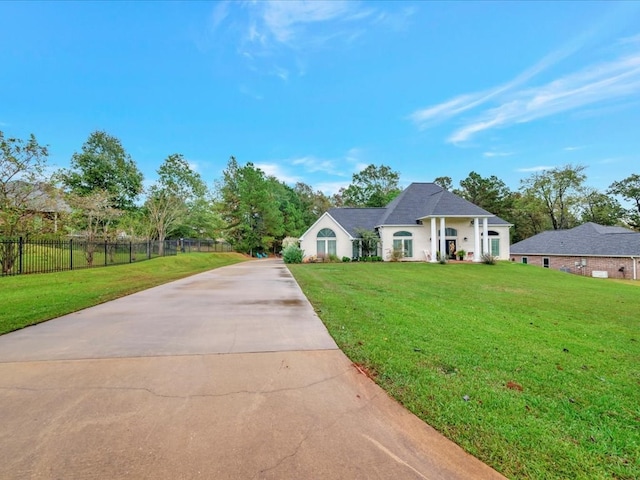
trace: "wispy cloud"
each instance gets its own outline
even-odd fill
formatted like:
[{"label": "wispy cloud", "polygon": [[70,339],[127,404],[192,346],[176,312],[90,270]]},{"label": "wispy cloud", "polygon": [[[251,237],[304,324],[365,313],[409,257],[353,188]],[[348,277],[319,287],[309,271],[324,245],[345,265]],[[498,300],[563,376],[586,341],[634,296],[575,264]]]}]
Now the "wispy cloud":
[{"label": "wispy cloud", "polygon": [[350,183],[349,181],[339,181],[335,182],[321,182],[317,184],[314,188],[329,196],[333,195],[339,192],[340,189],[348,187]]},{"label": "wispy cloud", "polygon": [[479,117],[453,133],[448,139],[452,144],[466,141],[479,132],[493,128],[528,122],[545,117],[573,110],[599,102],[622,97],[640,92],[640,53],[604,64],[594,65],[579,72],[565,76],[542,86],[524,89],[503,98],[499,106],[486,110]]},{"label": "wispy cloud", "polygon": [[341,158],[329,159],[324,159],[316,157],[312,155],[296,158],[289,162],[293,165],[303,167],[307,173],[315,173],[320,172],[335,176],[344,177],[350,177],[354,172],[358,172],[365,168],[367,164],[361,160],[362,152],[359,148],[353,148],[348,151]]},{"label": "wispy cloud", "polygon": [[531,167],[519,168],[515,170],[518,172],[524,172],[526,173],[531,172],[538,172],[548,170],[555,168],[554,166],[533,166],[535,167]]},{"label": "wispy cloud", "polygon": [[473,110],[477,112],[474,116],[464,120],[462,126],[451,133],[447,140],[451,143],[457,144],[465,142],[481,132],[497,128],[504,128],[515,124],[524,123],[610,101],[621,100],[640,93],[640,53],[636,47],[640,40],[640,36],[626,38],[625,45],[632,44],[632,52],[627,54],[618,53],[618,57],[606,62],[594,63],[581,70],[564,75],[545,84],[537,86],[526,86],[534,77],[558,63],[582,47],[589,36],[589,31],[563,48],[548,55],[532,67],[506,83],[485,91],[463,94],[439,104],[415,111],[409,117],[421,130]]},{"label": "wispy cloud", "polygon": [[563,148],[563,151],[572,151],[581,150],[585,148],[585,146],[568,146]]},{"label": "wispy cloud", "polygon": [[280,164],[274,163],[256,163],[255,166],[264,172],[268,176],[272,176],[285,183],[290,184],[295,184],[296,182],[300,181],[300,177],[287,173]]},{"label": "wispy cloud", "polygon": [[483,153],[483,157],[489,158],[498,157],[506,157],[511,156],[514,154],[511,152],[504,152],[492,151],[488,151]]},{"label": "wispy cloud", "polygon": [[340,48],[353,43],[373,30],[399,30],[415,12],[416,8],[394,9],[392,13],[386,12],[383,6],[366,2],[341,0],[331,1],[269,1],[223,2],[213,8],[208,21],[208,37],[235,42],[237,52],[257,71],[278,77],[287,82],[292,72],[297,72],[301,77],[307,71],[304,59],[309,57],[310,52],[335,46]]}]

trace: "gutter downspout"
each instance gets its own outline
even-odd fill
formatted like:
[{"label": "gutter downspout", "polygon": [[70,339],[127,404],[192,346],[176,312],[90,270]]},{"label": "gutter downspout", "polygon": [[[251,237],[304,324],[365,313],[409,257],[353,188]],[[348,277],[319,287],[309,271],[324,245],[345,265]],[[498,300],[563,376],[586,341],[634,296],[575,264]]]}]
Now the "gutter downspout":
[{"label": "gutter downspout", "polygon": [[637,268],[636,259],[637,257],[632,256],[629,258],[631,258],[633,266],[633,279],[636,280],[637,280]]}]

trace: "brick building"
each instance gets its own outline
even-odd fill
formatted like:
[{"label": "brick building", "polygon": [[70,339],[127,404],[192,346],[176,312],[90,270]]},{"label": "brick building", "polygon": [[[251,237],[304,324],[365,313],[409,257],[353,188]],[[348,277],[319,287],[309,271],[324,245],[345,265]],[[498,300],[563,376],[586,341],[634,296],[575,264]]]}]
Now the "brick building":
[{"label": "brick building", "polygon": [[511,246],[510,257],[512,261],[556,269],[580,275],[607,278],[622,278],[638,280],[640,273],[640,233],[625,228],[605,226],[589,222],[569,230],[546,231],[517,243]]}]

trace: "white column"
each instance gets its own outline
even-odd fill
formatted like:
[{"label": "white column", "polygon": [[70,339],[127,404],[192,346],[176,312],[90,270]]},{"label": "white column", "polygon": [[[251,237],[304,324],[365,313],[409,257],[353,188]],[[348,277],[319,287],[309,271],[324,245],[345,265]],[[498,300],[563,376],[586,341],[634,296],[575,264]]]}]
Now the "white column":
[{"label": "white column", "polygon": [[480,242],[480,238],[479,219],[475,217],[474,222],[474,251],[473,262],[481,262]]},{"label": "white column", "polygon": [[432,216],[431,221],[431,250],[430,255],[431,253],[431,258],[430,263],[437,263],[436,253],[437,249],[437,233],[436,218]]},{"label": "white column", "polygon": [[483,253],[490,254],[489,246],[488,225],[488,220],[487,218],[483,218]]},{"label": "white column", "polygon": [[446,257],[446,233],[445,218],[441,216],[440,221],[440,248],[439,250],[441,259]]}]

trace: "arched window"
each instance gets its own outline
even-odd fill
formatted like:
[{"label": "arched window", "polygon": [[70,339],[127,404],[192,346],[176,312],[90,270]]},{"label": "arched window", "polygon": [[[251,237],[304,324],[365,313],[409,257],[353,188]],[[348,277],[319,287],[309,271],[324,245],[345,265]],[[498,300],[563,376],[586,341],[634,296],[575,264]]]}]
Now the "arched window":
[{"label": "arched window", "polygon": [[317,235],[317,253],[318,257],[323,257],[327,255],[337,255],[337,246],[336,235],[334,231],[328,228],[324,228],[319,231]]},{"label": "arched window", "polygon": [[[445,229],[445,236],[448,237],[457,237],[457,230],[453,228],[448,227],[446,228]],[[440,237],[441,233],[441,230],[438,230],[438,234]]]},{"label": "arched window", "polygon": [[413,249],[412,234],[407,231],[399,231],[394,233],[393,238],[393,249],[398,250],[403,252],[403,257],[408,258],[413,257]]},{"label": "arched window", "polygon": [[335,238],[336,236],[334,231],[328,228],[323,228],[325,229],[320,230],[317,235],[318,238]]}]

